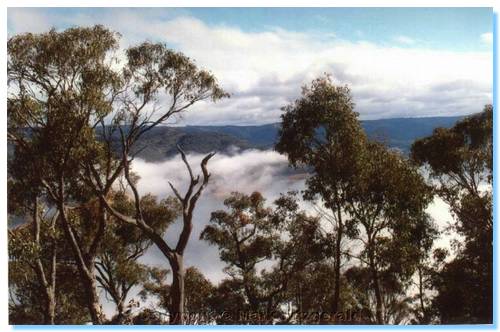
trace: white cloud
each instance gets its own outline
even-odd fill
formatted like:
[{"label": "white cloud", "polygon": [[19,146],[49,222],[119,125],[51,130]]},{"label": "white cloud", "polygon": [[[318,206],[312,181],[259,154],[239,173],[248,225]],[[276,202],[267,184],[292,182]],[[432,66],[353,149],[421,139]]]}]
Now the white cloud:
[{"label": "white cloud", "polygon": [[8,8],[8,26],[9,32],[15,33],[36,32],[46,31],[52,27],[50,18],[34,9]]},{"label": "white cloud", "polygon": [[[248,150],[240,153],[236,150],[231,154],[217,154],[208,162],[208,170],[212,175],[209,185],[201,197],[194,212],[192,237],[186,250],[186,266],[194,265],[200,268],[205,275],[213,281],[218,281],[226,276],[222,270],[225,265],[220,261],[217,247],[209,246],[206,242],[198,240],[200,233],[208,223],[211,212],[223,208],[223,201],[233,190],[249,194],[255,191],[260,191],[268,200],[269,205],[282,193],[292,190],[298,190],[304,187],[305,174],[291,173],[285,157],[273,151],[264,151]],[[133,170],[141,176],[138,185],[141,194],[152,193],[160,197],[165,197],[173,194],[167,182],[172,182],[182,194],[186,188],[188,179],[188,173],[180,157],[174,157],[159,163],[149,163],[139,159],[133,162]],[[166,264],[166,260],[156,248],[151,248],[144,260],[149,264]],[[181,223],[177,222],[167,230],[165,237],[168,243],[174,244],[180,231]],[[203,156],[196,154],[189,154],[188,159],[194,172],[200,172],[199,165]]]},{"label": "white cloud", "polygon": [[493,34],[490,32],[486,33],[484,33],[480,35],[480,38],[483,43],[490,45],[492,45],[493,41]]},{"label": "white cloud", "polygon": [[394,40],[398,43],[407,45],[411,45],[415,44],[415,40],[409,37],[400,35],[394,38]]},{"label": "white cloud", "polygon": [[[298,175],[289,178],[289,169],[286,157],[274,151],[246,150],[242,152],[235,150],[230,154],[217,154],[208,162],[208,169],[212,175],[208,189],[211,195],[221,198],[233,191],[241,191],[247,193],[255,191],[261,191],[272,198],[276,197],[292,183],[297,180]],[[135,160],[133,164],[133,170],[141,176],[138,186],[142,194],[152,192],[157,195],[164,196],[172,194],[171,189],[166,185],[169,181],[182,190],[188,179],[188,173],[180,157],[174,157],[159,163],[149,163],[139,159]],[[194,171],[199,171],[199,165],[204,156],[199,154],[189,154],[188,159]]]},{"label": "white cloud", "polygon": [[[280,108],[300,95],[300,86],[325,72],[332,73],[337,82],[350,85],[358,111],[363,119],[371,119],[406,116],[461,115],[480,111],[483,105],[492,101],[492,52],[461,52],[416,48],[407,37],[399,39],[406,47],[386,46],[363,42],[353,42],[322,38],[316,34],[294,32],[272,28],[259,32],[247,32],[235,27],[208,24],[183,14],[164,19],[150,11],[123,9],[114,9],[92,14],[83,14],[71,17],[42,16],[43,20],[56,23],[86,25],[102,23],[123,34],[123,46],[146,39],[163,41],[194,59],[199,65],[212,71],[226,90],[232,94],[232,98],[216,104],[206,103],[198,104],[184,116],[184,123],[195,124],[259,124],[279,121]],[[23,25],[17,20],[24,20],[20,14],[12,15],[9,9],[9,24],[16,27]],[[465,82],[468,88],[459,90],[454,87]]]},{"label": "white cloud", "polygon": [[[285,157],[273,151],[264,151],[248,150],[241,152],[235,151],[231,154],[218,154],[208,163],[208,168],[212,175],[211,181],[200,199],[194,214],[194,226],[191,238],[185,256],[187,266],[196,265],[212,282],[217,282],[226,276],[222,270],[224,264],[220,261],[217,247],[209,246],[206,242],[198,240],[200,234],[204,227],[208,224],[211,212],[223,208],[222,201],[233,191],[240,191],[248,194],[254,191],[260,191],[267,199],[267,203],[271,204],[280,194],[292,190],[304,190],[306,173],[291,171]],[[173,194],[167,183],[172,182],[182,191],[187,180],[187,172],[184,165],[179,157],[174,157],[159,163],[148,163],[139,159],[134,161],[133,168],[141,177],[138,184],[141,194],[152,193],[161,197]],[[453,220],[447,205],[437,197],[427,210],[442,230]],[[149,264],[168,266],[166,260],[158,250],[153,247],[143,260]],[[175,243],[176,237],[180,231],[180,221],[167,230],[165,238],[170,243]],[[188,158],[195,172],[199,171],[199,163],[204,156],[196,154],[189,154]],[[442,247],[449,247],[451,236],[443,235],[435,245]],[[311,214],[316,213],[311,204],[305,203],[301,205]]]}]

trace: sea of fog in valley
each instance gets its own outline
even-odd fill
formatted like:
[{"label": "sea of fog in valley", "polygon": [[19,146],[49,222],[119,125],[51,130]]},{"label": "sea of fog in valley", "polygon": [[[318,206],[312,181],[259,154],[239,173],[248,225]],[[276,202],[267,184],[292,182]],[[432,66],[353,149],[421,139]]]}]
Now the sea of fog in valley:
[{"label": "sea of fog in valley", "polygon": [[[196,207],[193,222],[194,226],[188,246],[185,253],[185,267],[195,266],[209,279],[214,283],[218,283],[222,279],[227,276],[223,271],[224,263],[220,261],[217,247],[211,246],[206,242],[199,240],[200,233],[209,222],[211,212],[223,208],[223,201],[232,192],[237,191],[249,194],[254,191],[260,191],[270,205],[282,193],[293,190],[299,191],[304,189],[307,173],[293,170],[288,165],[286,157],[271,150],[243,150],[234,149],[227,153],[217,154],[209,161],[208,168],[211,175],[210,183],[202,195]],[[179,155],[160,162],[147,162],[141,159],[134,160],[133,169],[140,177],[138,188],[142,195],[149,193],[163,198],[173,194],[167,182],[171,182],[183,193],[188,183],[188,173]],[[435,244],[439,247],[449,247],[452,237],[443,231],[452,220],[447,205],[437,197],[428,209],[429,214],[433,217],[441,232],[440,238]],[[168,263],[156,247],[152,246],[141,260],[145,263],[168,268]],[[179,219],[165,232],[165,237],[170,245],[174,245],[181,228],[181,223]],[[187,156],[194,172],[201,173],[200,162],[204,155],[191,153]],[[303,202],[301,207],[313,214],[318,212],[311,203]],[[108,315],[113,315],[114,307],[105,300],[104,309]]]}]

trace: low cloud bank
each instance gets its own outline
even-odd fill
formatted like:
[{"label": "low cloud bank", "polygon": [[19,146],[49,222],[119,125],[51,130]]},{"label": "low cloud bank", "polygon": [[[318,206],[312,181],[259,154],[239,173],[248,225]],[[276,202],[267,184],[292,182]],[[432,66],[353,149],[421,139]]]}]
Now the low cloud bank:
[{"label": "low cloud bank", "polygon": [[[222,199],[233,191],[240,191],[246,193],[250,193],[254,191],[261,191],[267,197],[274,197],[282,191],[301,188],[305,174],[300,174],[289,169],[286,157],[274,151],[246,150],[242,152],[234,150],[228,154],[216,154],[209,162],[207,167],[212,176],[204,196],[213,196]],[[182,191],[188,185],[188,172],[179,155],[159,163],[150,163],[140,159],[134,161],[133,170],[140,175],[139,189],[141,194],[152,193],[159,196],[165,196],[173,194],[167,182],[172,183]],[[188,154],[188,160],[194,172],[201,173],[200,163],[204,156],[200,154]]]},{"label": "low cloud bank", "polygon": [[[233,190],[249,194],[254,191],[260,191],[268,200],[269,205],[282,193],[292,190],[300,190],[304,188],[305,174],[294,171],[289,168],[286,157],[273,151],[246,150],[242,152],[235,150],[228,154],[217,154],[208,162],[208,170],[212,175],[208,186],[199,201],[196,207],[193,220],[194,225],[192,235],[185,254],[186,266],[196,265],[213,283],[221,280],[225,275],[222,270],[225,265],[220,261],[217,248],[199,240],[200,233],[209,221],[211,212],[223,208],[223,201]],[[141,176],[138,185],[141,195],[151,193],[160,197],[165,197],[173,194],[167,182],[171,182],[182,193],[186,190],[188,182],[188,172],[179,155],[170,159],[157,163],[150,163],[140,159],[135,160],[133,164],[133,171]],[[150,264],[168,266],[167,262],[158,249],[153,246],[142,260]],[[182,225],[177,221],[166,233],[165,237],[169,244],[174,245]],[[204,156],[199,154],[189,154],[187,158],[195,174],[201,173],[200,163]]]},{"label": "low cloud bank", "polygon": [[[193,232],[185,254],[186,266],[196,265],[212,282],[217,282],[226,276],[222,271],[224,264],[220,261],[217,248],[199,240],[200,233],[209,221],[211,212],[223,208],[223,200],[233,191],[248,193],[259,190],[267,199],[270,205],[280,194],[292,190],[304,190],[306,174],[289,168],[286,157],[274,151],[263,151],[253,150],[239,151],[235,150],[228,154],[217,154],[209,161],[208,168],[212,175],[209,185],[200,199],[195,211]],[[188,181],[188,173],[179,155],[170,159],[157,163],[150,163],[140,159],[135,160],[133,164],[133,170],[141,176],[138,185],[141,194],[151,193],[160,197],[172,195],[168,182],[172,182],[182,193],[186,188]],[[439,199],[435,199],[433,203],[429,206],[428,211],[442,229],[452,220],[446,204]],[[154,246],[143,259],[149,264],[160,265],[168,267],[166,260]],[[180,231],[181,225],[177,221],[167,232],[165,237],[169,243],[174,244]],[[199,165],[204,156],[197,154],[189,154],[188,158],[194,173],[201,173]],[[450,238],[444,235],[438,242],[438,246],[448,246]],[[303,206],[314,213],[309,203]]]}]

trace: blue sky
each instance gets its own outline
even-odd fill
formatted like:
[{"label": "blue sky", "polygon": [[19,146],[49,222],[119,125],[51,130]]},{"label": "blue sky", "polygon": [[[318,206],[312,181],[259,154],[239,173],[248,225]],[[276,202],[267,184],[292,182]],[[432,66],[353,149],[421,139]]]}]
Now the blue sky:
[{"label": "blue sky", "polygon": [[[327,36],[331,35],[344,40],[358,41],[362,40],[385,45],[399,45],[397,37],[404,36],[427,48],[465,51],[469,50],[485,50],[490,46],[481,42],[476,36],[492,31],[492,9],[488,7],[468,8],[414,8],[403,7],[399,8],[195,8],[134,9],[140,12],[146,12],[158,19],[171,19],[175,17],[188,15],[199,19],[212,26],[221,25],[236,27],[249,32],[260,32],[275,28],[280,28],[290,31],[315,33]],[[90,15],[113,11],[116,9],[88,8],[56,8],[39,10],[62,15],[77,16],[83,13]],[[56,27],[59,22],[53,22]]]},{"label": "blue sky", "polygon": [[492,25],[492,8],[305,8],[301,9],[293,8],[249,8],[244,10],[231,8],[200,8],[189,10],[192,15],[210,24],[226,24],[232,26],[238,26],[247,31],[262,31],[270,27],[278,27],[292,31],[307,31],[326,34],[333,33],[339,38],[353,41],[362,40],[389,45],[397,43],[394,38],[401,36],[406,36],[428,47],[436,49],[463,50],[473,50],[484,49],[488,46],[478,40],[477,36],[487,31],[491,31]]},{"label": "blue sky", "polygon": [[193,124],[207,123],[218,124],[255,124],[279,121],[280,107],[298,97],[301,86],[324,72],[331,73],[339,84],[347,84],[351,86],[357,109],[363,119],[396,117],[470,114],[481,110],[484,104],[491,102],[492,78],[492,8],[142,8],[8,8],[8,33],[41,32],[53,27],[61,29],[76,25],[103,24],[121,33],[123,48],[146,39],[163,42],[195,59],[199,65],[212,71],[234,98],[217,105],[199,105],[204,113],[187,114],[180,123]]}]

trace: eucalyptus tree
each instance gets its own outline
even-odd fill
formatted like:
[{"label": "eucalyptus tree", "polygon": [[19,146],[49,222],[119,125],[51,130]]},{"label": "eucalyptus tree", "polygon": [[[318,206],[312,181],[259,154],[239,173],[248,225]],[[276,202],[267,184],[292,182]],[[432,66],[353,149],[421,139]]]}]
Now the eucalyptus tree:
[{"label": "eucalyptus tree", "polygon": [[212,212],[209,225],[202,231],[200,238],[219,247],[220,259],[228,264],[226,271],[244,292],[248,308],[252,313],[261,311],[263,300],[261,280],[258,275],[257,268],[258,264],[272,257],[272,242],[278,239],[275,234],[271,234],[269,219],[270,210],[264,206],[264,199],[260,193],[255,192],[250,195],[234,193],[224,201],[224,205],[229,208],[229,212],[222,210]]},{"label": "eucalyptus tree", "polygon": [[22,216],[10,214],[17,219],[24,218],[21,223],[11,227],[8,234],[8,242],[9,262],[8,266],[9,276],[9,323],[14,324],[65,324],[86,323],[89,318],[86,310],[82,311],[80,307],[85,306],[84,295],[78,283],[74,283],[77,273],[70,249],[65,241],[62,233],[57,224],[57,216],[39,206],[32,213]]},{"label": "eucalyptus tree", "polygon": [[[117,222],[109,222],[104,237],[105,246],[100,251],[96,262],[97,280],[116,307],[117,314],[113,320],[114,323],[121,323],[131,318],[127,312],[132,308],[127,308],[127,297],[134,286],[139,287],[145,282],[149,267],[138,261],[154,243],[137,228],[128,224]],[[146,195],[141,198],[141,205],[151,227],[160,233],[164,233],[179,215],[180,206],[174,198],[169,197],[160,201],[154,195]],[[128,197],[124,191],[113,192],[113,207],[120,211],[131,213],[134,209],[134,201]]]},{"label": "eucalyptus tree", "polygon": [[[86,28],[72,28],[59,32],[52,30],[46,33],[17,35],[8,39],[8,138],[14,147],[14,154],[23,154],[26,162],[38,170],[35,180],[47,202],[57,209],[66,238],[72,249],[93,323],[100,324],[103,320],[97,289],[95,262],[106,230],[109,211],[114,212],[109,201],[113,185],[124,173],[131,187],[135,187],[129,175],[133,157],[130,153],[136,141],[146,132],[186,110],[195,103],[206,100],[215,101],[227,96],[211,73],[198,69],[191,59],[160,44],[147,42],[126,49],[124,59],[118,51],[119,35],[101,26]],[[83,242],[79,240],[78,227],[72,221],[76,214],[70,211],[87,205],[95,218],[94,233]],[[152,234],[138,212],[132,219],[142,221],[134,223],[157,244],[164,240],[156,233]],[[185,229],[181,241],[185,247],[189,236],[190,220],[185,217]],[[184,271],[176,256],[170,251],[168,258],[180,271]],[[192,216],[193,205],[186,201],[185,208],[187,217]],[[135,194],[137,210],[140,211],[140,199]],[[204,171],[204,186],[208,181],[208,173]],[[197,179],[191,178],[192,189]],[[19,163],[10,167],[16,171]],[[120,148],[115,144],[118,136]],[[125,218],[116,218],[122,222]]]},{"label": "eucalyptus tree", "polygon": [[[99,170],[91,165],[88,172],[101,200],[112,215],[119,220],[139,228],[160,250],[169,262],[173,277],[169,309],[171,316],[170,324],[183,324],[185,308],[185,288],[184,283],[185,271],[183,263],[185,250],[192,230],[193,213],[197,202],[208,183],[210,175],[207,169],[207,163],[215,154],[210,153],[204,157],[200,164],[203,177],[195,176],[183,150],[178,145],[178,150],[189,174],[188,188],[183,196],[174,185],[169,183],[181,207],[181,211],[183,227],[175,247],[169,246],[160,233],[148,225],[141,203],[141,198],[131,171],[131,163],[137,153],[132,152],[134,144],[142,135],[158,125],[185,111],[194,104],[201,101],[210,100],[214,102],[229,95],[220,88],[212,73],[198,69],[192,61],[181,53],[173,52],[161,44],[152,44],[147,42],[127,50],[128,64],[124,72],[128,94],[122,97],[122,107],[114,119],[118,129],[120,140],[120,166],[134,201],[134,211],[132,215],[126,215],[114,209],[106,197],[106,186],[99,175]],[[168,96],[169,104],[163,109],[157,105],[160,91]],[[114,133],[110,133],[108,143]],[[151,109],[145,108],[151,103]]]},{"label": "eucalyptus tree", "polygon": [[[226,271],[233,282],[232,287],[238,288],[232,292],[242,291],[245,300],[237,310],[251,314],[241,317],[240,323],[268,324],[274,321],[287,321],[287,313],[282,311],[282,305],[297,304],[287,296],[292,282],[301,271],[314,262],[321,260],[325,243],[320,230],[319,219],[308,216],[299,210],[295,195],[291,193],[282,196],[276,200],[274,208],[266,207],[264,198],[258,191],[248,195],[235,192],[223,202],[230,211],[219,210],[212,213],[210,223],[199,236],[210,243],[218,246],[221,260],[227,263]],[[258,272],[260,264],[267,267]]]},{"label": "eucalyptus tree", "polygon": [[133,178],[130,172],[130,162],[126,152],[123,153],[124,163],[124,175],[133,194],[134,204],[134,211],[132,215],[122,213],[116,209],[102,195],[101,198],[112,215],[120,221],[136,227],[142,231],[158,248],[168,261],[172,272],[172,284],[170,288],[169,306],[170,324],[185,324],[185,280],[184,253],[189,240],[193,225],[193,213],[197,202],[209,182],[210,174],[207,169],[207,163],[214,153],[211,153],[204,157],[200,165],[203,174],[203,178],[200,184],[200,175],[195,176],[184,152],[179,146],[178,148],[190,176],[188,187],[185,194],[181,195],[179,191],[171,183],[170,185],[181,207],[182,221],[182,229],[178,237],[175,247],[171,247],[163,237],[162,233],[150,226],[151,221],[148,217],[141,202],[141,198]]},{"label": "eucalyptus tree", "polygon": [[[102,323],[102,318],[94,275],[94,259],[102,237],[103,221],[98,221],[99,226],[90,242],[82,247],[68,214],[71,202],[76,200],[75,193],[81,189],[78,180],[82,161],[93,160],[99,153],[99,145],[95,140],[93,128],[98,119],[110,113],[112,109],[112,99],[116,96],[120,83],[119,74],[112,70],[109,55],[118,48],[117,35],[99,26],[91,28],[74,28],[61,32],[52,31],[40,34],[24,34],[11,37],[8,41],[8,79],[9,85],[8,108],[8,137],[14,148],[14,160],[19,155],[30,156],[24,161],[38,171],[35,178],[47,201],[57,209],[66,238],[72,248],[86,297],[90,314],[94,323]],[[20,163],[11,165],[15,179],[15,173]]]},{"label": "eucalyptus tree", "polygon": [[304,86],[302,90],[302,97],[283,108],[282,123],[276,148],[278,152],[286,154],[290,163],[294,167],[306,167],[312,172],[306,182],[307,188],[304,197],[311,200],[319,196],[327,209],[331,210],[335,225],[331,236],[335,244],[334,262],[335,266],[333,277],[334,281],[334,290],[332,296],[332,311],[337,312],[343,310],[339,302],[341,290],[341,268],[344,257],[342,250],[342,243],[352,225],[348,225],[347,204],[347,197],[349,189],[363,167],[360,158],[365,147],[366,136],[358,120],[358,115],[354,110],[354,105],[348,86],[335,86],[329,75],[315,80],[308,86]]},{"label": "eucalyptus tree", "polygon": [[384,290],[382,286],[382,275],[388,275],[396,281],[402,287],[407,287],[423,254],[430,249],[432,242],[430,236],[433,225],[425,210],[432,199],[432,192],[417,168],[397,152],[391,151],[381,144],[376,142],[369,142],[364,156],[364,169],[358,176],[351,189],[348,199],[348,211],[358,226],[355,238],[359,240],[362,245],[358,258],[367,268],[370,274],[371,286],[375,295],[375,315],[377,324],[382,324],[388,322],[388,307],[384,308]]},{"label": "eucalyptus tree", "polygon": [[[455,259],[444,265],[434,282],[438,292],[435,302],[443,322],[463,323],[487,323],[492,321],[493,306],[493,216],[492,193],[493,171],[493,107],[487,104],[481,112],[470,116],[460,121],[450,129],[440,128],[435,129],[432,135],[418,140],[413,144],[411,153],[414,161],[428,170],[437,195],[447,203],[455,220],[453,227],[464,240],[459,244]],[[468,287],[458,286],[467,283]]]}]

